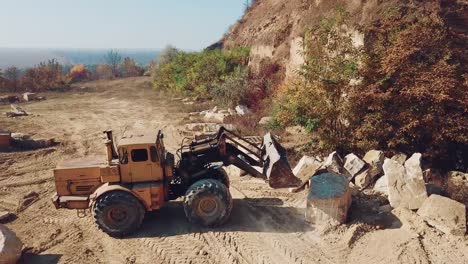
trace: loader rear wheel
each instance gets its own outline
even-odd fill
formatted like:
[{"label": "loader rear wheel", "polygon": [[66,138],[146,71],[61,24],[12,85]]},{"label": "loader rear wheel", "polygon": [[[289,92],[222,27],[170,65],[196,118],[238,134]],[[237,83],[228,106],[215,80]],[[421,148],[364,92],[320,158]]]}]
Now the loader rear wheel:
[{"label": "loader rear wheel", "polygon": [[140,226],[143,220],[145,213],[144,207],[138,199],[129,193],[121,191],[116,191],[103,194],[97,200],[94,207],[94,216],[97,226],[106,233],[113,237],[121,237],[135,232]]},{"label": "loader rear wheel", "polygon": [[190,186],[186,193],[184,203],[184,210],[188,220],[192,223],[204,226],[215,226],[223,224],[229,218],[232,208],[232,199],[228,189],[224,184],[217,180],[209,179],[204,179],[196,182]]}]

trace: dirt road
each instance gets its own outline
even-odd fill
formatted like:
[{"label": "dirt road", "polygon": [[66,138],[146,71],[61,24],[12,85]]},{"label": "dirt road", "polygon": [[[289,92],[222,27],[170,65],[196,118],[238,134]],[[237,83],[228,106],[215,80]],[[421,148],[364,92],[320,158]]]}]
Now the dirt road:
[{"label": "dirt road", "polygon": [[[119,135],[124,131],[163,130],[167,149],[174,153],[183,136],[181,132],[185,109],[181,102],[162,98],[147,87],[147,78],[130,78],[122,80],[87,83],[83,91],[48,95],[48,100],[24,104],[24,109],[34,115],[13,120],[0,115],[0,128],[44,138],[53,137],[61,142],[59,146],[33,151],[0,153],[0,209],[15,211],[23,196],[31,191],[39,193],[39,200],[17,215],[17,219],[6,225],[16,232],[28,248],[21,261],[25,263],[358,263],[468,263],[468,243],[466,238],[455,238],[444,235],[429,227],[421,227],[422,231],[404,223],[392,222],[385,229],[360,215],[351,217],[351,224],[323,233],[311,229],[303,220],[303,208],[304,194],[292,194],[285,190],[273,190],[256,178],[232,178],[232,191],[235,201],[231,219],[222,227],[214,229],[201,228],[190,225],[184,215],[180,201],[173,202],[158,212],[148,213],[140,231],[133,236],[123,239],[114,239],[99,231],[95,226],[91,217],[79,218],[74,210],[56,210],[50,202],[54,189],[52,170],[57,162],[67,158],[104,154],[101,131],[111,128]],[[0,106],[0,112],[5,112],[9,106]]]}]

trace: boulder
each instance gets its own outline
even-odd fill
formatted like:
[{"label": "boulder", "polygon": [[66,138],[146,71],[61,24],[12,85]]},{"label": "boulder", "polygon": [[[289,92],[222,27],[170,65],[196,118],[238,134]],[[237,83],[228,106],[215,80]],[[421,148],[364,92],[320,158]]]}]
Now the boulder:
[{"label": "boulder", "polygon": [[236,115],[237,114],[236,111],[231,108],[228,108],[227,110],[230,115]]},{"label": "boulder", "polygon": [[425,200],[422,205],[417,212],[427,223],[441,231],[447,234],[462,236],[466,233],[466,210],[465,205],[449,198],[433,194]]},{"label": "boulder", "polygon": [[330,172],[338,174],[342,174],[341,173],[343,169],[343,161],[342,159],[336,151],[329,154],[329,155],[323,163],[321,169],[324,169]]},{"label": "boulder", "polygon": [[382,172],[382,168],[385,158],[385,156],[383,152],[378,150],[370,150],[364,155],[363,159],[369,166],[369,174],[372,178],[378,175]]},{"label": "boulder", "polygon": [[359,173],[355,176],[355,185],[361,190],[365,188],[371,184],[372,180],[372,174],[370,173],[371,169],[365,169],[365,170]]},{"label": "boulder", "polygon": [[11,135],[12,139],[17,140],[21,140],[30,139],[30,136],[22,133],[12,133]]},{"label": "boulder", "polygon": [[264,126],[269,124],[274,121],[273,117],[269,116],[265,116],[267,117],[262,117],[258,123],[260,125]]},{"label": "boulder", "polygon": [[317,160],[313,157],[307,156],[303,156],[293,170],[293,174],[303,182],[308,181],[320,168],[322,164],[321,162]]},{"label": "boulder", "polygon": [[344,161],[344,167],[348,176],[350,179],[352,178],[359,172],[363,169],[366,164],[366,163],[353,153],[349,153],[351,154],[346,155]]},{"label": "boulder", "polygon": [[200,131],[200,132],[205,130],[205,128],[207,125],[207,123],[190,123],[192,124],[187,124],[185,125],[185,129],[189,131]]},{"label": "boulder", "polygon": [[295,126],[289,126],[285,128],[285,131],[290,134],[293,135],[306,134],[306,132],[304,128],[304,127],[297,125]]},{"label": "boulder", "polygon": [[376,182],[373,189],[374,191],[384,195],[387,196],[388,196],[388,180],[386,175],[380,177]]},{"label": "boulder", "polygon": [[13,264],[17,262],[21,256],[23,244],[18,238],[14,232],[9,229],[5,226],[0,224],[0,263],[5,264]]},{"label": "boulder", "polygon": [[350,189],[348,180],[345,176],[332,173],[325,173],[312,177],[310,180],[310,189],[307,198],[306,220],[311,223],[315,227],[322,227],[335,226],[346,222],[348,210],[352,201],[351,189]]},{"label": "boulder", "polygon": [[223,123],[225,119],[229,114],[218,113],[214,112],[209,112],[204,115],[203,119],[208,122],[212,121],[219,122]]},{"label": "boulder", "polygon": [[468,206],[468,174],[466,173],[461,172],[457,171],[452,171],[447,174],[447,187],[446,191],[451,198],[455,200],[463,203]]},{"label": "boulder", "polygon": [[427,192],[420,165],[421,153],[415,153],[411,158],[406,161],[404,166],[395,160],[387,159],[385,161],[383,167],[384,172],[387,177],[388,185],[388,196],[391,206],[395,208],[398,207],[404,207],[413,210],[419,208],[427,197]]},{"label": "boulder", "polygon": [[393,160],[403,165],[405,162],[407,158],[407,155],[402,153],[398,153],[391,157],[391,160]]},{"label": "boulder", "polygon": [[236,113],[241,116],[246,115],[251,113],[251,111],[247,106],[243,105],[237,105],[235,108]]}]

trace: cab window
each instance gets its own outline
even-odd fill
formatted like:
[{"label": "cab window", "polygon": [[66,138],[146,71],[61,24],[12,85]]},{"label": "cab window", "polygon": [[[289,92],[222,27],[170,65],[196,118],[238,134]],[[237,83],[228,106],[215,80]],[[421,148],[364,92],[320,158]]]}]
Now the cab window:
[{"label": "cab window", "polygon": [[148,153],[146,149],[135,149],[131,151],[131,155],[133,163],[134,162],[143,162],[148,160]]},{"label": "cab window", "polygon": [[158,162],[158,155],[157,150],[155,146],[151,146],[150,149],[150,154],[152,163],[153,162]]}]

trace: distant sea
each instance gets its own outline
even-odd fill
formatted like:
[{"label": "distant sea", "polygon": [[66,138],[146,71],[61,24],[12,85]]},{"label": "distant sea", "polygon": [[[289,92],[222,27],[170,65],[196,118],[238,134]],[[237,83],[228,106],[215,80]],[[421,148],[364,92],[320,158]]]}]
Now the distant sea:
[{"label": "distant sea", "polygon": [[[60,63],[64,65],[82,64],[89,65],[99,64],[104,62],[104,57],[109,50],[99,49],[45,49],[23,48],[0,48],[0,69],[4,69],[10,66],[15,66],[19,68],[26,68],[34,66],[40,63],[51,59],[55,59]],[[150,62],[159,56],[160,52],[159,50],[152,50],[148,49],[144,50],[120,49],[115,49],[123,58],[128,57],[133,58],[136,62],[142,66],[146,66],[150,64]]]}]

